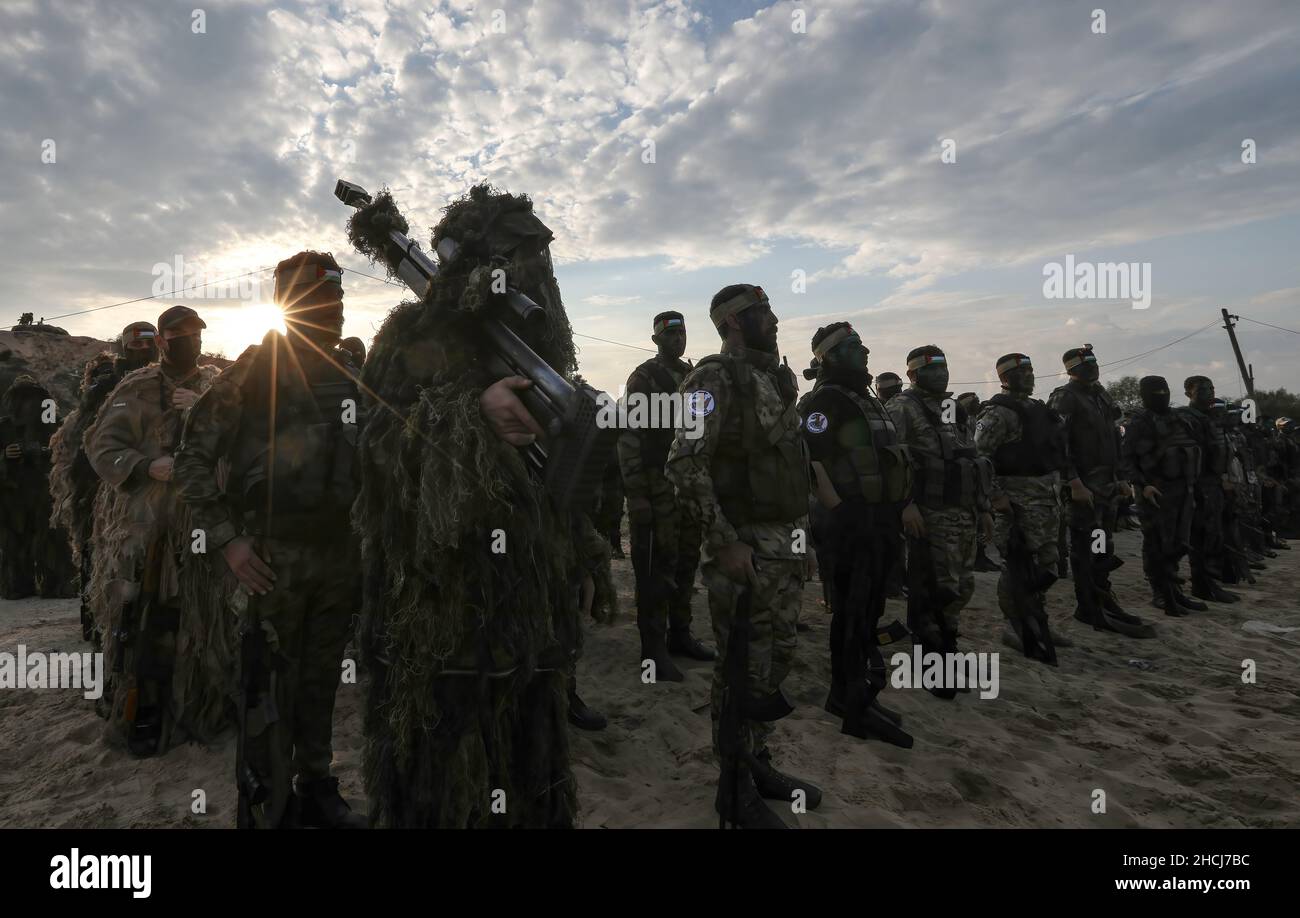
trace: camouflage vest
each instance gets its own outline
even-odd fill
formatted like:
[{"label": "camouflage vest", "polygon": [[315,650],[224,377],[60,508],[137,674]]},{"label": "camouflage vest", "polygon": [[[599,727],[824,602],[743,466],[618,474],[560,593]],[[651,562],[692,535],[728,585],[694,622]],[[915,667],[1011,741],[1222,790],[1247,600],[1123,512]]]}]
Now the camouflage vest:
[{"label": "camouflage vest", "polygon": [[809,488],[807,452],[802,438],[794,397],[789,399],[781,416],[766,430],[761,425],[757,410],[759,394],[754,366],[742,357],[724,353],[703,358],[698,366],[715,363],[727,374],[737,397],[724,406],[724,424],[738,420],[741,432],[739,438],[722,438],[717,447],[711,465],[717,499],[726,518],[734,527],[765,522],[791,522],[807,514]]},{"label": "camouflage vest", "polygon": [[[942,509],[946,507],[975,508],[980,495],[988,493],[992,483],[992,463],[986,458],[978,456],[974,444],[960,443],[953,432],[953,425],[945,424],[921,396],[909,389],[896,397],[911,399],[918,407],[940,443],[941,452],[939,456],[920,454],[920,467],[916,473],[914,496],[917,502],[930,509]],[[958,407],[958,426],[963,426],[964,411]]]}]

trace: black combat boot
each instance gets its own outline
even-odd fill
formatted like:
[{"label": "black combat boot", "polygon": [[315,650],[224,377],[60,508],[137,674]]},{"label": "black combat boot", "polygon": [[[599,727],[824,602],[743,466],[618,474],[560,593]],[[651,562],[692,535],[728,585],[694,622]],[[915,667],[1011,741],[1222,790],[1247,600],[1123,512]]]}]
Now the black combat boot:
[{"label": "black combat boot", "polygon": [[1191,610],[1178,601],[1174,588],[1170,585],[1153,587],[1152,606],[1164,611],[1166,615],[1173,617],[1182,617],[1190,614]]},{"label": "black combat boot", "polygon": [[298,802],[298,825],[305,828],[344,829],[363,829],[367,827],[366,817],[352,811],[338,791],[338,779],[332,776],[313,780],[303,780],[300,775],[295,784],[295,792]]},{"label": "black combat boot", "polygon": [[668,651],[673,654],[701,661],[712,661],[717,657],[714,649],[702,643],[691,634],[689,625],[685,626],[675,626],[670,629],[668,640]]},{"label": "black combat boot", "polygon": [[1180,605],[1190,610],[1203,612],[1208,610],[1208,606],[1204,603],[1195,600],[1184,594],[1175,584],[1172,589],[1174,597]]},{"label": "black combat boot", "polygon": [[621,534],[617,529],[608,533],[608,538],[611,548],[612,558],[619,559],[625,559],[626,555],[622,546],[621,538]]},{"label": "black combat boot", "polygon": [[576,677],[570,676],[568,686],[568,720],[570,724],[580,729],[591,731],[597,731],[605,729],[608,724],[607,718],[602,714],[588,707],[577,694],[576,687]]},{"label": "black combat boot", "polygon": [[743,769],[737,779],[724,768],[715,798],[715,810],[724,822],[741,829],[786,829],[790,827],[779,816],[769,808],[757,791],[753,777]]},{"label": "black combat boot", "polygon": [[655,682],[681,682],[685,680],[685,674],[679,669],[671,658],[668,647],[662,635],[658,635],[642,632],[641,649],[641,664],[643,668],[647,660],[654,662]]},{"label": "black combat boot", "polygon": [[766,750],[754,757],[752,768],[753,782],[761,798],[784,801],[788,805],[794,800],[793,795],[796,790],[803,790],[807,810],[814,810],[819,806],[822,799],[822,791],[810,782],[782,773],[772,766],[770,752]]},{"label": "black combat boot", "polygon": [[1000,566],[987,557],[986,550],[986,546],[980,544],[977,549],[977,553],[974,564],[974,570],[978,572],[996,572],[1001,570]]}]

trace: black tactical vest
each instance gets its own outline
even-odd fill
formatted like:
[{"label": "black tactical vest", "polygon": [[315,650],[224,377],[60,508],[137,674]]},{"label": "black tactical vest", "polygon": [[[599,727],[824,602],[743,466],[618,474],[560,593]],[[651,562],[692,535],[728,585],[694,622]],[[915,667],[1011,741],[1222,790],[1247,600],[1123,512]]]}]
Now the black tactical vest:
[{"label": "black tactical vest", "polygon": [[1080,478],[1086,478],[1093,469],[1104,468],[1114,469],[1118,463],[1117,441],[1114,406],[1104,389],[1098,385],[1085,392],[1070,383],[1057,390],[1067,402],[1069,409],[1060,413],[1069,415],[1066,430],[1069,453]]},{"label": "black tactical vest", "polygon": [[1143,473],[1150,478],[1168,482],[1193,482],[1200,472],[1202,464],[1202,451],[1189,426],[1189,421],[1175,411],[1159,413],[1143,410],[1134,415],[1134,419],[1148,419],[1155,435],[1154,449],[1144,455],[1141,460]]},{"label": "black tactical vest", "polygon": [[1019,419],[1021,431],[1020,440],[1001,444],[991,457],[996,473],[1005,476],[1041,476],[1060,470],[1065,463],[1064,446],[1065,432],[1061,416],[1041,401],[1029,398],[1019,398],[1000,392],[989,400],[992,404],[1002,406],[1014,412]]},{"label": "black tactical vest", "polygon": [[899,443],[895,424],[882,403],[872,395],[866,395],[835,383],[819,382],[811,395],[825,391],[836,392],[852,403],[860,413],[870,433],[870,444],[844,447],[837,443],[833,444],[834,453],[826,471],[840,499],[862,498],[868,504],[895,503],[908,499],[913,485],[909,450]]},{"label": "black tactical vest", "polygon": [[1198,428],[1198,437],[1202,450],[1202,461],[1201,474],[1205,476],[1219,476],[1227,472],[1229,459],[1227,439],[1223,429],[1215,423],[1211,417],[1193,406],[1188,406],[1179,410],[1187,415]]},{"label": "black tactical vest", "polygon": [[[282,342],[272,435],[269,355],[265,346],[260,349],[244,385],[244,417],[241,429],[241,443],[237,445],[236,467],[243,471],[241,504],[254,530],[279,538],[309,541],[319,538],[337,538],[339,526],[348,527],[351,506],[359,489],[359,471],[355,459],[361,417],[359,391],[346,351],[335,351],[330,362],[323,358],[303,362],[306,379],[294,369],[286,374],[287,346]],[[271,522],[268,532],[265,520],[269,487]]]},{"label": "black tactical vest", "polygon": [[[642,464],[646,470],[662,471],[665,467],[675,434],[675,430],[667,427],[649,427],[639,432]],[[659,358],[655,357],[642,364],[637,370],[645,373],[653,383],[649,388],[649,394],[669,394],[677,392],[681,382],[686,377],[684,372],[680,376],[662,362]]]},{"label": "black tactical vest", "polygon": [[[919,455],[920,468],[916,470],[913,491],[914,499],[923,506],[933,509],[949,507],[972,508],[976,506],[980,495],[989,493],[992,481],[992,466],[988,459],[978,456],[974,444],[960,444],[950,429],[919,394],[909,389],[897,396],[909,398],[917,404],[938,438],[941,448],[941,456]],[[966,416],[964,410],[957,406],[957,426],[964,429]]]},{"label": "black tactical vest", "polygon": [[756,373],[762,372],[741,356],[718,354],[703,358],[699,365],[716,362],[729,377],[736,397],[720,407],[725,413],[724,426],[739,421],[740,437],[724,436],[716,447],[711,468],[717,498],[727,520],[734,526],[766,522],[792,522],[807,514],[810,489],[807,451],[798,425],[792,373],[787,367],[778,368],[775,372],[790,374],[790,379],[777,387],[786,403],[786,411],[769,429],[762,428],[756,411],[757,393]]}]

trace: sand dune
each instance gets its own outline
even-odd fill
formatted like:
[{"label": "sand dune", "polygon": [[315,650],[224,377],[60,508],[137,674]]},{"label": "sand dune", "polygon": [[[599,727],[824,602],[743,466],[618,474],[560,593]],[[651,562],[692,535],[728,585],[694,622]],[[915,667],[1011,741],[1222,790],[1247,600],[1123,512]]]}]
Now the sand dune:
[{"label": "sand dune", "polygon": [[[838,720],[821,710],[830,666],[826,649],[828,623],[816,582],[806,585],[802,617],[813,629],[801,635],[796,663],[785,687],[798,709],[777,725],[774,748],[779,765],[821,784],[826,798],[817,812],[783,817],[803,827],[975,826],[1038,827],[1280,827],[1300,825],[1300,631],[1268,638],[1242,628],[1250,620],[1300,628],[1300,550],[1281,553],[1255,586],[1234,587],[1246,600],[1183,619],[1170,619],[1149,606],[1140,571],[1138,533],[1121,532],[1118,549],[1128,562],[1115,576],[1121,603],[1157,623],[1158,639],[1137,641],[1092,631],[1069,618],[1073,598],[1067,583],[1053,589],[1049,610],[1055,627],[1075,639],[1054,670],[1001,647],[993,574],[978,574],[976,596],[964,619],[965,650],[1000,651],[1000,696],[982,701],[975,692],[946,703],[921,690],[887,690],[887,704],[901,712],[917,743],[911,751],[841,735]],[[0,690],[0,826],[231,826],[234,820],[233,739],[215,747],[185,746],[157,759],[136,761],[103,742],[103,723],[77,691]],[[584,698],[611,718],[603,733],[572,732],[583,827],[708,827],[717,824],[712,805],[715,770],[709,749],[708,694],[710,664],[686,663],[686,682],[645,686],[640,680],[629,561],[615,561],[623,611],[616,624],[590,627],[578,680]],[[75,602],[63,600],[0,601],[0,649],[81,650]],[[345,794],[364,809],[359,776],[361,687],[343,685],[337,709],[335,767]],[[709,633],[703,590],[695,598],[697,635]],[[190,813],[193,790],[207,792],[207,814]],[[1242,684],[1242,660],[1256,662],[1257,683]],[[1106,791],[1107,813],[1091,812],[1095,788]],[[902,604],[891,602],[890,614],[903,618]]]}]

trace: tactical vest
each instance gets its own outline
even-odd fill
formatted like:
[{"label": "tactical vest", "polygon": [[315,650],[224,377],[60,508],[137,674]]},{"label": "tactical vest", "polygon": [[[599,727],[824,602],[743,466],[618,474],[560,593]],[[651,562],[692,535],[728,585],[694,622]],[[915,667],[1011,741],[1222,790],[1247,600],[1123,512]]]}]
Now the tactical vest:
[{"label": "tactical vest", "polygon": [[1079,475],[1086,478],[1091,471],[1098,468],[1116,468],[1118,461],[1114,406],[1104,389],[1098,386],[1091,392],[1083,394],[1069,384],[1058,389],[1065,399],[1073,403],[1066,432],[1070,455]]},{"label": "tactical vest", "polygon": [[1201,474],[1205,476],[1220,476],[1228,471],[1229,451],[1226,435],[1221,427],[1209,416],[1193,407],[1189,407],[1182,410],[1195,419],[1194,423],[1198,424],[1202,432],[1202,463]]},{"label": "tactical vest", "polygon": [[1151,422],[1155,438],[1154,449],[1141,459],[1143,473],[1149,477],[1168,482],[1193,482],[1201,471],[1202,459],[1201,449],[1189,426],[1188,421],[1175,411],[1160,413],[1144,410],[1134,418],[1146,418]]},{"label": "tactical vest", "polygon": [[[922,466],[916,470],[913,491],[914,499],[923,506],[933,509],[949,507],[973,508],[977,505],[980,495],[989,493],[992,482],[992,465],[987,458],[978,457],[974,445],[960,445],[953,434],[921,396],[909,389],[897,396],[909,398],[920,407],[924,416],[940,442],[941,455],[915,454]],[[964,415],[959,406],[959,423]]]},{"label": "tactical vest", "polygon": [[[264,347],[257,354],[244,385],[244,438],[237,448],[236,467],[243,471],[241,504],[252,530],[274,537],[303,541],[338,538],[338,527],[349,527],[350,510],[359,488],[359,470],[356,459],[360,414],[359,390],[350,364],[314,362],[309,366],[316,378],[285,383],[284,363],[292,358],[281,356],[281,385],[276,393],[273,436],[268,384],[270,364]],[[349,398],[357,413],[356,423],[344,423],[345,402]],[[271,522],[265,523],[269,488]]]},{"label": "tactical vest", "polygon": [[[661,472],[664,468],[675,436],[675,429],[664,427],[654,427],[640,431],[641,456],[643,469]],[[680,380],[675,379],[671,371],[656,358],[652,358],[641,365],[638,369],[646,373],[654,385],[653,392],[674,393],[678,391]]]},{"label": "tactical vest", "polygon": [[870,504],[903,502],[910,496],[913,485],[909,450],[898,442],[898,436],[893,420],[878,400],[835,383],[819,383],[814,392],[827,391],[837,392],[854,404],[869,427],[871,445],[835,449],[834,457],[826,471],[837,493],[843,499],[860,497]]},{"label": "tactical vest", "polygon": [[719,353],[702,359],[699,366],[714,362],[726,373],[737,397],[720,408],[725,412],[724,424],[739,415],[741,432],[739,439],[723,438],[717,446],[712,463],[715,492],[723,513],[734,527],[764,522],[792,522],[807,514],[810,489],[806,447],[796,422],[797,408],[793,397],[789,400],[783,413],[769,429],[760,426],[755,406],[757,402],[757,384],[754,367],[742,357]]},{"label": "tactical vest", "polygon": [[992,459],[996,473],[1005,476],[1042,476],[1060,470],[1065,463],[1064,446],[1065,436],[1061,416],[1039,400],[1015,398],[1003,392],[991,397],[990,402],[1013,411],[1019,419],[1021,430],[1020,440],[1001,444],[993,454]]}]

